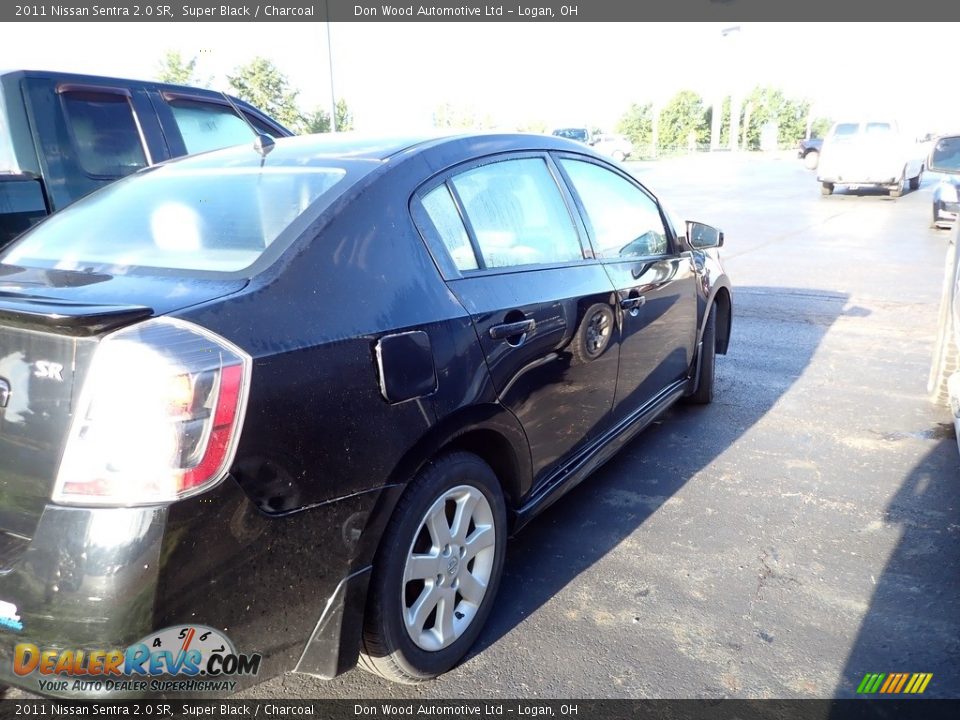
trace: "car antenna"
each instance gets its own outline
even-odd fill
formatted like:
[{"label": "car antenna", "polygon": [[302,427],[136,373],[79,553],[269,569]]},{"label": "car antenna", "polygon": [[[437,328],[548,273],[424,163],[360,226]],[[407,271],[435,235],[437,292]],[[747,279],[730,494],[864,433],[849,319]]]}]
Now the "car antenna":
[{"label": "car antenna", "polygon": [[237,115],[247,124],[254,136],[254,140],[253,147],[260,155],[262,159],[261,166],[267,154],[271,152],[275,145],[275,139],[268,134],[264,133],[258,131],[247,116],[243,113],[230,96],[221,90],[221,94]]}]

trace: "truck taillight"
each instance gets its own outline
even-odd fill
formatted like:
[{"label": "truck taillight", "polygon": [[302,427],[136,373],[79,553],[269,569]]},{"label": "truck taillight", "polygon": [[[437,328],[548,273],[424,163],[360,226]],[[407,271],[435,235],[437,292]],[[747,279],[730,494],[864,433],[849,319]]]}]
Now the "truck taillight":
[{"label": "truck taillight", "polygon": [[53,501],[66,504],[131,506],[169,502],[207,490],[223,480],[232,462],[243,420],[249,386],[251,362],[249,356],[231,343],[193,324],[169,318],[155,318],[108,335],[99,345],[83,387],[53,493]]}]

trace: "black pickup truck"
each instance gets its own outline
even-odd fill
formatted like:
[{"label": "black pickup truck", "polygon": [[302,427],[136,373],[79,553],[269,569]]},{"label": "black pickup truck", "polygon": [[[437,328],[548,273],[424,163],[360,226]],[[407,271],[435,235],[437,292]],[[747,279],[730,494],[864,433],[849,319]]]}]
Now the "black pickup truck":
[{"label": "black pickup truck", "polygon": [[44,216],[56,211],[96,189],[144,167],[176,157],[254,140],[250,124],[259,132],[279,137],[292,135],[290,131],[247,103],[211,90],[152,82],[52,72],[20,70],[0,73],[0,248]]},{"label": "black pickup truck", "polygon": [[803,139],[798,142],[798,150],[797,157],[803,160],[806,168],[811,170],[816,169],[819,159],[819,155],[823,142],[822,138],[810,137],[812,138]]}]

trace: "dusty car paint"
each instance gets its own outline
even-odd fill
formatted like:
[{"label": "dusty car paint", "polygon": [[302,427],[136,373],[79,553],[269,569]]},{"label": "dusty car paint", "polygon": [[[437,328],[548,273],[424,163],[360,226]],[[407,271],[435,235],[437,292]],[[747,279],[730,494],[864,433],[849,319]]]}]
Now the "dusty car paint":
[{"label": "dusty car paint", "polygon": [[[56,506],[47,498],[70,401],[31,376],[26,389],[29,412],[52,418],[35,436],[0,413],[2,454],[21,460],[3,466],[0,599],[17,604],[24,623],[21,634],[0,628],[0,676],[36,691],[28,679],[8,677],[10,647],[22,638],[83,646],[124,646],[150,631],[188,619],[224,629],[239,648],[265,654],[260,679],[292,669],[329,678],[356,663],[367,584],[381,533],[407,481],[443,448],[467,449],[485,458],[504,486],[513,531],[584,478],[678,398],[691,391],[706,315],[713,302],[719,309],[717,350],[724,353],[730,336],[730,284],[713,252],[695,250],[667,223],[676,256],[661,260],[628,262],[616,268],[591,258],[589,237],[568,194],[586,257],[567,266],[516,273],[516,283],[505,286],[502,274],[458,274],[417,220],[417,191],[454,169],[488,156],[530,152],[551,162],[555,152],[607,162],[582,145],[549,137],[490,135],[356,147],[351,156],[378,164],[322,213],[273,260],[228,277],[135,275],[92,277],[0,266],[0,347],[18,351],[17,332],[32,332],[31,357],[75,358],[75,384],[83,383],[84,360],[105,332],[149,314],[164,314],[194,323],[236,344],[252,357],[252,379],[245,422],[231,472],[215,489],[165,506],[96,509]],[[568,344],[595,304],[608,304],[616,318],[617,332],[598,359],[571,359]],[[489,332],[510,319],[504,308],[530,311],[536,327],[520,347],[503,346]],[[425,361],[415,367],[413,381],[389,339],[414,333],[418,350],[431,356],[436,381],[431,385]],[[346,155],[350,141],[331,147],[318,139],[312,153]],[[649,298],[643,307],[630,306],[631,288]]]}]

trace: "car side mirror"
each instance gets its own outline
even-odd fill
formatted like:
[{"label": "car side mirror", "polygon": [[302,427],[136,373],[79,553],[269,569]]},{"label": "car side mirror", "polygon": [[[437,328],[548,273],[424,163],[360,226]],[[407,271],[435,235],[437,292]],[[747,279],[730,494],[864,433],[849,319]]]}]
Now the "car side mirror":
[{"label": "car side mirror", "polygon": [[723,246],[724,238],[723,232],[716,228],[703,223],[691,221],[686,221],[686,235],[688,243],[696,249],[705,249]]},{"label": "car side mirror", "polygon": [[941,136],[935,141],[928,158],[927,169],[936,172],[951,174],[960,174],[960,136]]}]

